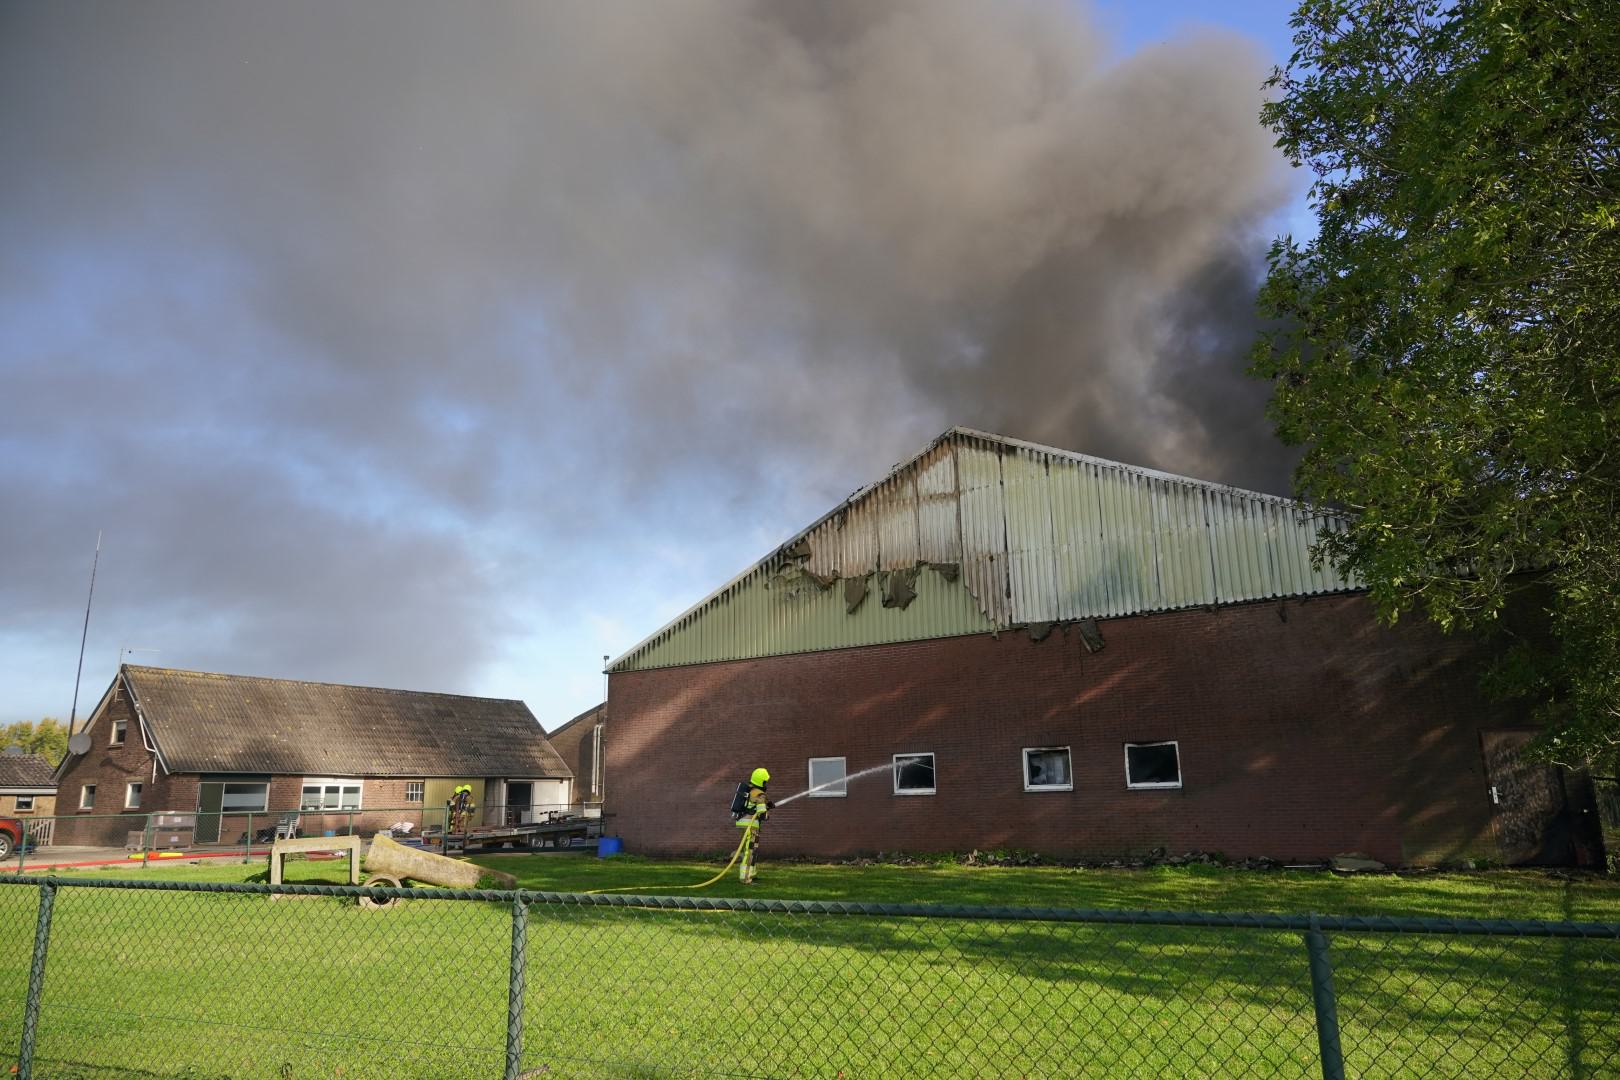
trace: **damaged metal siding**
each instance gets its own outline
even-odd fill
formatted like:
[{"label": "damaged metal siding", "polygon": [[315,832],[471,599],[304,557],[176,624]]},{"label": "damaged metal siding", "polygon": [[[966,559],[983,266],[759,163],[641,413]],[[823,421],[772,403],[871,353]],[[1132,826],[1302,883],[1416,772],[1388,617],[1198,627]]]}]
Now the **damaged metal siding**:
[{"label": "damaged metal siding", "polygon": [[954,429],[878,483],[862,490],[780,549],[623,656],[609,670],[629,670],[986,632],[1009,627],[1340,591],[1358,586],[1330,569],[1313,569],[1309,551],[1321,531],[1343,527],[1341,520],[1312,512],[1292,500],[1217,485],[963,429]]}]

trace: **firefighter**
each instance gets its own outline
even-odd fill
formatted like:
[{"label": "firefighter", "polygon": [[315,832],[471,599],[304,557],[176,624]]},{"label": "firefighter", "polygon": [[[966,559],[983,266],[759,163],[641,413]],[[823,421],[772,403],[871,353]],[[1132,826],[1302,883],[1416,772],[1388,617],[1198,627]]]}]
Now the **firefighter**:
[{"label": "firefighter", "polygon": [[465,832],[470,814],[474,808],[472,796],[473,789],[470,784],[460,784],[454,790],[452,798],[447,804],[447,832],[456,833]]},{"label": "firefighter", "polygon": [[742,846],[740,877],[743,884],[753,884],[755,879],[755,855],[758,848],[760,827],[775,804],[767,798],[767,787],[770,777],[768,770],[762,767],[753,770],[748,779],[739,785],[733,804],[733,811],[737,826],[745,830]]}]

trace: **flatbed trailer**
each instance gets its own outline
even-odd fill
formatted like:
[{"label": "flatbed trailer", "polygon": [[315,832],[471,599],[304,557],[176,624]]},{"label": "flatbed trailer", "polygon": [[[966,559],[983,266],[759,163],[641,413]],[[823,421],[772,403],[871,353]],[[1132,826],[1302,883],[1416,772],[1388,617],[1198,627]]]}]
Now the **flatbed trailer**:
[{"label": "flatbed trailer", "polygon": [[[555,848],[569,847],[574,839],[588,839],[601,833],[601,819],[571,816],[540,822],[501,826],[480,826],[461,833],[451,833],[442,837],[446,854],[495,849],[535,850],[548,844]],[[430,844],[439,838],[425,833],[422,840]]]}]

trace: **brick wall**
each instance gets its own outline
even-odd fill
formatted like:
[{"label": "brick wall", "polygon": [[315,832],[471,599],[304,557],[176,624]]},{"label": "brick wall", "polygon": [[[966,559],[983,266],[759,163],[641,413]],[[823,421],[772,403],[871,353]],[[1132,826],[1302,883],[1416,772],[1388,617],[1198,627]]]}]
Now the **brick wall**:
[{"label": "brick wall", "polygon": [[573,798],[575,802],[591,800],[593,796],[591,790],[592,770],[583,745],[594,736],[596,725],[603,717],[602,710],[598,708],[560,728],[555,734],[548,734],[547,739],[572,771],[575,779],[572,785]]},{"label": "brick wall", "polygon": [[[845,756],[849,773],[911,751],[936,753],[937,795],[896,797],[887,771],[853,782],[845,799],[802,799],[775,812],[764,834],[765,851],[833,856],[876,851],[1024,848],[1060,855],[1099,856],[1164,849],[1305,859],[1358,850],[1390,863],[1430,862],[1494,853],[1477,728],[1511,723],[1516,717],[1479,699],[1475,646],[1413,622],[1390,630],[1377,625],[1365,597],[1341,596],[1132,617],[1102,622],[1105,649],[1089,655],[1075,630],[1059,628],[1039,643],[1022,631],[611,675],[606,743],[608,810],[631,852],[682,854],[728,851],[736,837],[727,810],[732,789],[755,765],[769,766],[776,800],[805,788],[809,756]],[[1124,772],[1125,742],[1178,740],[1184,786],[1177,790],[1127,790]],[[1024,791],[1023,747],[1071,746],[1073,791]]]},{"label": "brick wall", "polygon": [[[146,814],[167,809],[194,810],[196,805],[195,778],[167,777],[159,769],[154,779],[153,754],[145,749],[136,716],[126,693],[120,687],[86,732],[92,741],[88,753],[70,756],[59,785],[56,805],[59,817],[52,842],[61,845],[88,845],[123,846],[128,833],[144,828]],[[127,785],[133,782],[143,785],[138,809],[125,809]],[[80,809],[83,788],[91,783],[97,788],[93,809]],[[110,745],[115,721],[126,721],[126,735],[122,746]]]}]

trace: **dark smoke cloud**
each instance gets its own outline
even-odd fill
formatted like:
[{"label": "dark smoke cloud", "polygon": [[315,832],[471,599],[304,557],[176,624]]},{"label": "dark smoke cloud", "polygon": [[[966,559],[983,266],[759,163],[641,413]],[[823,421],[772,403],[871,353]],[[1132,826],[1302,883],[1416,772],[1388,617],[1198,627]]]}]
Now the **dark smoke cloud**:
[{"label": "dark smoke cloud", "polygon": [[204,653],[224,668],[452,688],[469,684],[514,628],[504,612],[517,591],[566,618],[587,600],[600,567],[649,526],[697,538],[714,518],[807,516],[955,422],[1195,475],[1281,491],[1288,467],[1242,374],[1264,221],[1282,197],[1280,163],[1255,119],[1265,63],[1245,41],[1210,34],[1114,58],[1081,9],[1060,2],[662,3],[654,5],[416,4],[385,2],[12,4],[0,10],[0,312],[11,332],[0,346],[0,496],[16,515],[0,528],[0,597],[13,635],[40,633],[82,576],[82,554],[62,541],[116,523],[130,577],[112,617],[210,628]]}]

